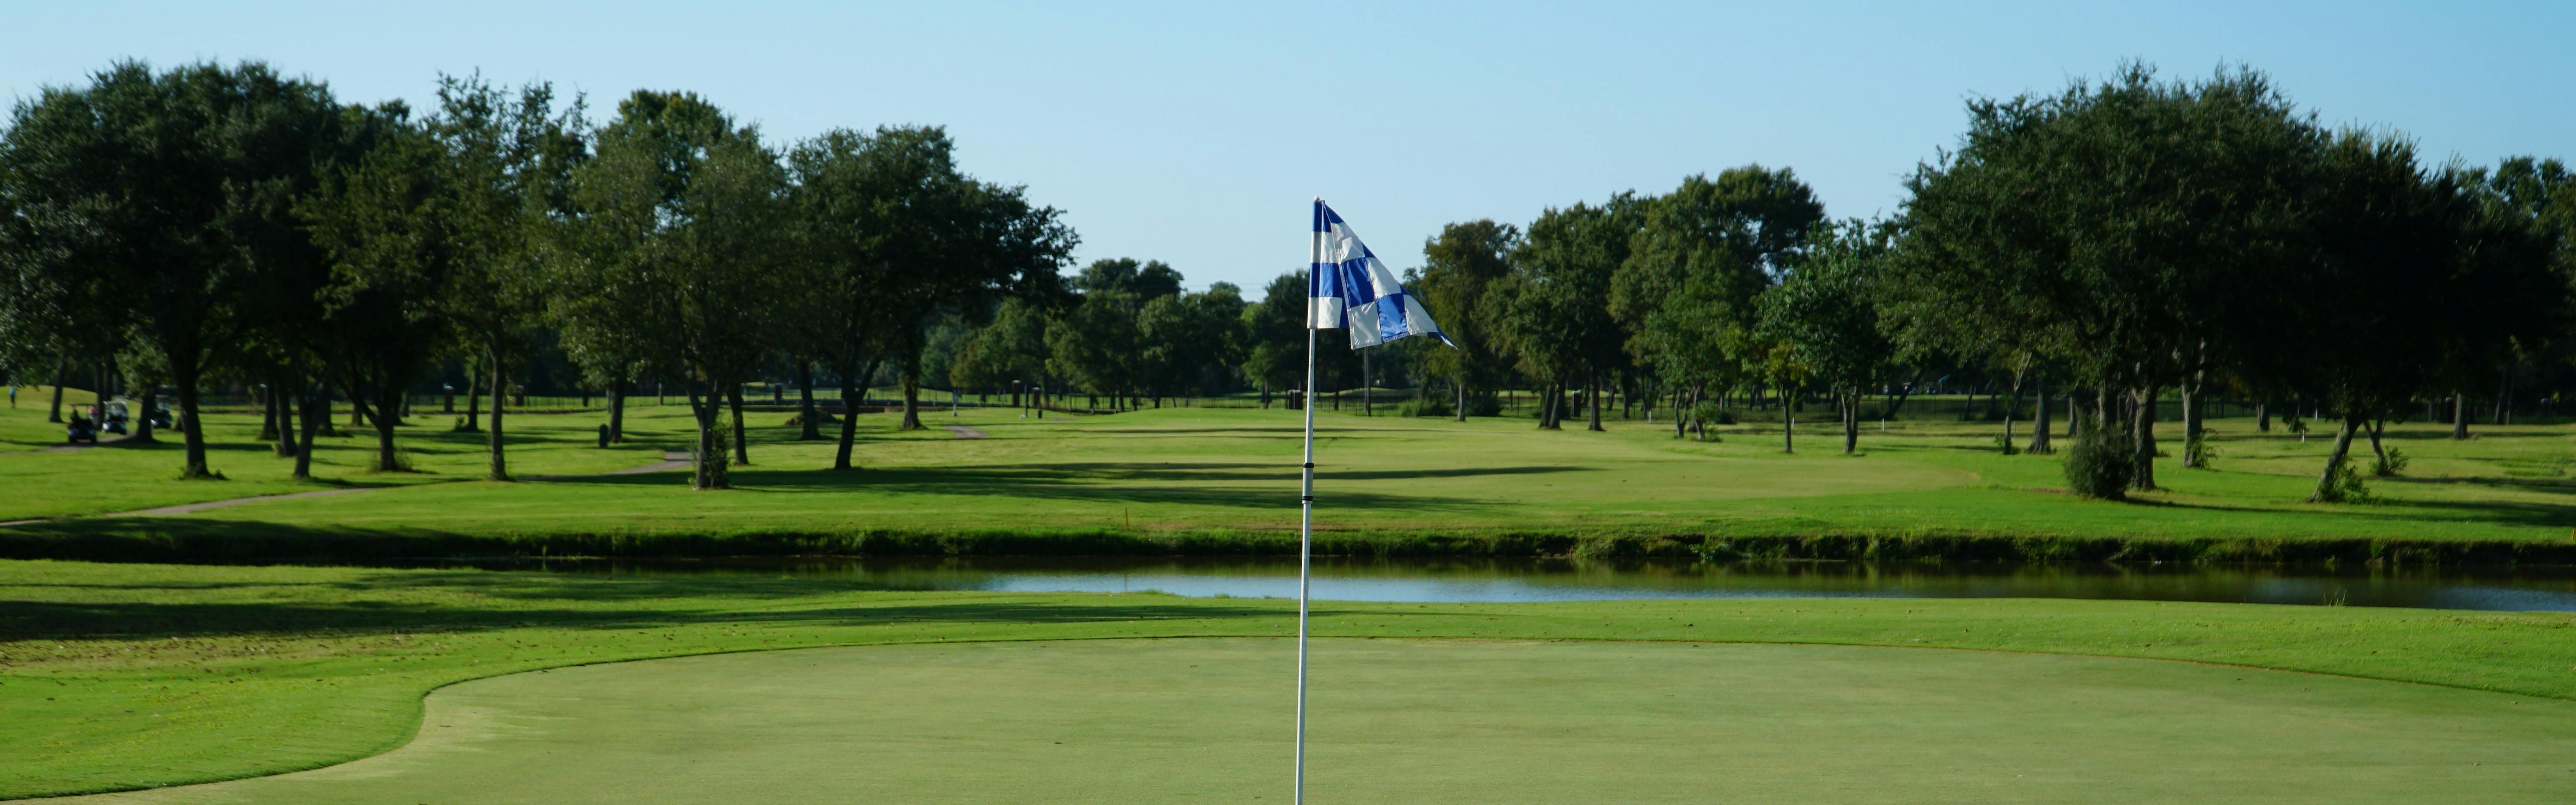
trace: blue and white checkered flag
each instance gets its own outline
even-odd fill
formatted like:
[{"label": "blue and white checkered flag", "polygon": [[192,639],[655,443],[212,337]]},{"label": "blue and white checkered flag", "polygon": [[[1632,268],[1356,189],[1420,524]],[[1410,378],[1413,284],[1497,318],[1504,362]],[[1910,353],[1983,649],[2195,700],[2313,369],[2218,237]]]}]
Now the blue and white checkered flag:
[{"label": "blue and white checkered flag", "polygon": [[1352,349],[1373,346],[1412,336],[1429,336],[1454,347],[1418,301],[1408,293],[1393,273],[1357,238],[1346,223],[1319,198],[1314,201],[1313,255],[1309,279],[1309,328],[1321,329],[1348,327]]}]

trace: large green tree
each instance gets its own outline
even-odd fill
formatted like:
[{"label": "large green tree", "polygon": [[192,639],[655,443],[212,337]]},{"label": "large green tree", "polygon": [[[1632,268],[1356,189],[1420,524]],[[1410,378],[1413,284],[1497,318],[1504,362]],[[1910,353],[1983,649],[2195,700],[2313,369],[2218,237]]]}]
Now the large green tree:
[{"label": "large green tree", "polygon": [[1858,408],[1863,396],[1881,380],[1897,348],[1882,328],[1877,302],[1891,236],[1887,227],[1854,220],[1829,226],[1778,284],[1759,297],[1760,331],[1768,344],[1785,344],[1794,354],[1791,362],[1807,370],[1809,380],[1821,382],[1836,400],[1846,456],[1856,452],[1859,432]]},{"label": "large green tree", "polygon": [[2335,440],[2310,501],[2340,501],[2358,492],[2358,478],[2347,463],[2352,439],[2376,421],[2405,411],[2414,399],[2452,387],[2460,367],[2494,366],[2519,343],[2564,330],[2569,297],[2566,278],[2552,266],[2559,243],[2555,233],[2505,206],[2485,203],[2473,177],[2453,170],[2430,174],[2419,166],[2412,143],[2385,135],[2348,131],[2320,153],[2299,255],[2305,278],[2300,304],[2276,324],[2274,349],[2254,355],[2256,371],[2319,395],[2323,410],[2337,423]]},{"label": "large green tree", "polygon": [[440,149],[445,226],[454,262],[439,300],[489,379],[491,415],[487,441],[487,478],[508,481],[503,420],[512,367],[522,361],[543,318],[546,290],[535,235],[570,208],[571,172],[587,155],[579,100],[558,112],[550,84],[534,83],[509,93],[477,77],[443,76],[438,90],[439,108],[422,126]]},{"label": "large green tree", "polygon": [[1898,252],[1896,284],[1913,321],[1946,323],[1960,340],[2030,343],[2092,384],[2126,390],[2137,489],[2154,489],[2154,403],[2166,389],[2195,394],[2202,379],[2234,357],[2268,347],[2257,336],[2295,300],[2289,245],[2300,225],[2302,174],[2325,135],[2263,76],[2248,70],[2225,70],[2200,81],[2164,82],[2143,65],[2128,65],[2102,83],[2078,80],[2058,94],[1970,101],[1970,126],[1957,148],[1917,170],[1904,211],[1908,242]]},{"label": "large green tree", "polygon": [[118,310],[91,313],[153,353],[176,389],[185,438],[183,477],[210,477],[199,414],[200,387],[256,324],[244,301],[262,287],[264,276],[318,260],[291,208],[313,185],[340,138],[341,110],[323,84],[279,75],[259,62],[227,67],[205,62],[160,72],[130,60],[93,75],[87,87],[50,87],[14,109],[8,147],[13,200],[35,239],[78,245],[79,259],[38,264],[83,273],[76,281],[114,283]]},{"label": "large green tree", "polygon": [[1415,290],[1456,348],[1427,350],[1421,353],[1427,373],[1449,380],[1455,399],[1455,419],[1464,422],[1469,413],[1471,396],[1492,397],[1507,377],[1511,366],[1498,337],[1480,313],[1489,290],[1511,273],[1510,256],[1521,238],[1517,227],[1488,220],[1446,224],[1439,236],[1429,239],[1424,246],[1425,263]]},{"label": "large green tree", "polygon": [[1577,386],[1587,390],[1591,430],[1601,430],[1599,394],[1603,375],[1623,369],[1626,333],[1607,305],[1613,277],[1629,257],[1631,240],[1643,221],[1642,203],[1624,192],[1600,206],[1581,204],[1547,210],[1527,228],[1527,235],[1512,255],[1514,270],[1499,323],[1526,370],[1544,382],[1541,428],[1559,428],[1558,399]]},{"label": "large green tree", "polygon": [[[555,291],[551,296],[567,342],[636,343],[659,375],[686,383],[698,430],[693,488],[708,489],[729,486],[718,430],[723,407],[773,347],[775,335],[752,312],[777,304],[795,289],[784,171],[752,127],[743,126],[693,94],[639,91],[620,102],[617,116],[594,133],[593,156],[571,171],[567,207],[547,253]],[[736,436],[736,459],[747,457]]]}]

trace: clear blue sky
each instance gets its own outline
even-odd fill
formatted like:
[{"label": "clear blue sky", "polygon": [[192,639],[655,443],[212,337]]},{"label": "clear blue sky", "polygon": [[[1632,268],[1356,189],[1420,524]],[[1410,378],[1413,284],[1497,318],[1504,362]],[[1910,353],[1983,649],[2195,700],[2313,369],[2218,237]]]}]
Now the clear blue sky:
[{"label": "clear blue sky", "polygon": [[1632,189],[1660,193],[1687,175],[1753,162],[1792,167],[1818,189],[1834,216],[1869,216],[1894,209],[1900,176],[1957,136],[1965,97],[2051,90],[2139,57],[2174,75],[2202,75],[2226,60],[2254,65],[2327,121],[2395,128],[2417,137],[2430,157],[2482,163],[2518,153],[2576,158],[2576,3],[2101,3],[1664,4],[1198,3],[905,4],[708,2],[166,3],[0,1],[0,91],[20,99],[128,56],[159,62],[255,59],[330,82],[344,100],[428,99],[436,73],[476,71],[506,83],[540,78],[590,95],[600,115],[633,88],[693,89],[784,142],[832,128],[927,122],[948,125],[969,171],[989,180],[1026,184],[1035,200],[1064,209],[1083,238],[1080,259],[1126,256],[1170,261],[1197,287],[1223,279],[1251,290],[1306,260],[1307,199],[1324,195],[1392,265],[1419,265],[1421,242],[1446,222],[1482,218],[1524,223],[1545,208]]}]

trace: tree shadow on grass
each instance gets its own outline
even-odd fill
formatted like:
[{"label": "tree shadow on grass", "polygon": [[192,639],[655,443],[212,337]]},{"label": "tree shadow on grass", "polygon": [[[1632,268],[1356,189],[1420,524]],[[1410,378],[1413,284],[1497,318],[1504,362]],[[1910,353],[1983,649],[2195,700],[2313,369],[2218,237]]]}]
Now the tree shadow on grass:
[{"label": "tree shadow on grass", "polygon": [[2442,501],[2409,499],[2356,504],[2298,504],[2306,508],[2278,508],[2169,501],[2137,501],[2141,506],[2280,515],[2329,514],[2366,520],[2389,521],[2480,523],[2507,526],[2565,528],[2576,527],[2576,506],[2506,501]]},{"label": "tree shadow on grass", "polygon": [[157,639],[211,637],[344,637],[423,632],[473,632],[522,628],[633,629],[732,624],[830,626],[865,626],[907,623],[1018,625],[1277,618],[1293,614],[1293,609],[1219,604],[1139,604],[1113,600],[1091,605],[1032,601],[971,601],[747,610],[447,606],[390,598],[332,603],[299,602],[179,603],[12,601],[0,618],[0,641],[84,639]]},{"label": "tree shadow on grass", "polygon": [[[1229,506],[1259,505],[1266,501],[1247,497],[1243,484],[1277,484],[1284,490],[1292,489],[1299,478],[1297,468],[1276,463],[1231,463],[1088,462],[870,469],[854,471],[737,469],[730,474],[737,491],[784,493],[877,493],[957,495]],[[1434,469],[1318,471],[1318,480],[1327,482],[1526,475],[1581,471],[1589,468],[1566,464]],[[1446,503],[1431,497],[1350,490],[1332,493],[1337,505],[1462,511],[1469,505]],[[669,479],[647,474],[556,478],[547,483],[667,485]],[[1284,494],[1270,504],[1294,506],[1294,498]]]}]

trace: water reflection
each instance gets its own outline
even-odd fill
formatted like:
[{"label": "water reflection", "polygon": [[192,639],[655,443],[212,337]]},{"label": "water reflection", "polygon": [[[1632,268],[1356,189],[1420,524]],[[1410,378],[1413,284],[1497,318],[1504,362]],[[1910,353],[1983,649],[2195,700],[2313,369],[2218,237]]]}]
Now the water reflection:
[{"label": "water reflection", "polygon": [[[1318,599],[1399,602],[1526,602],[1623,599],[1837,597],[1946,598],[2022,597],[2370,606],[2513,611],[2576,611],[2576,568],[2386,570],[2156,564],[1877,564],[1834,562],[1659,563],[1562,560],[1455,560],[1317,559],[1314,594]],[[563,572],[625,574],[712,573],[784,574],[839,578],[883,589],[1042,592],[1158,591],[1185,596],[1292,597],[1297,593],[1295,561],[1263,558],[1171,559],[989,557],[948,559],[712,560],[685,561],[557,560],[506,565]]]}]

